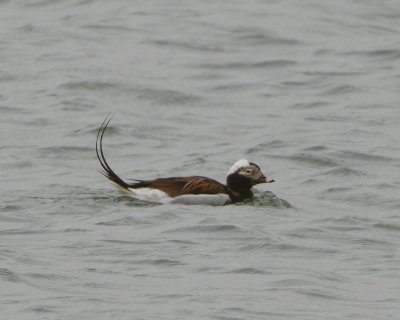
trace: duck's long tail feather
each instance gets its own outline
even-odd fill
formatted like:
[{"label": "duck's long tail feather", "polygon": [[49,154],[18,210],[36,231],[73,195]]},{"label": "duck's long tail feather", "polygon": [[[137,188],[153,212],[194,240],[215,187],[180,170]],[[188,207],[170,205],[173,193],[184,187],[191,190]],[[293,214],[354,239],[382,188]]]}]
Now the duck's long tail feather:
[{"label": "duck's long tail feather", "polygon": [[96,151],[97,157],[103,169],[98,171],[114,183],[124,191],[129,191],[128,188],[134,186],[131,184],[129,184],[122,180],[111,168],[105,158],[102,145],[103,141],[103,137],[108,125],[112,119],[113,116],[107,116],[103,122],[97,134],[96,143]]}]

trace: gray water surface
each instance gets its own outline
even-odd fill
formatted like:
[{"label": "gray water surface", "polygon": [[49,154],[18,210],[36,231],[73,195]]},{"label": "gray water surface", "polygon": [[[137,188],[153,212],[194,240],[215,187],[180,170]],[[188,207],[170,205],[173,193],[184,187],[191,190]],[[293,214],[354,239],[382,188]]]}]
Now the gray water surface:
[{"label": "gray water surface", "polygon": [[[400,312],[400,94],[400,7],[398,1],[188,1],[5,1],[0,1],[0,304],[2,319],[328,319],[398,319]],[[229,167],[239,158],[249,158],[277,182],[256,187],[254,199],[241,204],[218,207],[151,204],[122,195],[98,172],[100,168],[95,153],[95,141],[98,128],[106,115],[116,113],[103,140],[107,159],[120,177],[143,179],[171,176],[204,175],[224,182]]]}]

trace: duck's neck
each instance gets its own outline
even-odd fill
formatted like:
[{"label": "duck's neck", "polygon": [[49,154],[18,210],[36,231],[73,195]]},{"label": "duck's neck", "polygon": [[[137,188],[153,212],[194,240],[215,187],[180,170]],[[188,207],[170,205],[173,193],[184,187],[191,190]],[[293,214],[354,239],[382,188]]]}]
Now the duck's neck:
[{"label": "duck's neck", "polygon": [[253,197],[253,192],[252,194],[251,187],[252,187],[249,182],[246,178],[236,174],[232,174],[234,175],[229,175],[227,178],[227,189],[233,203],[242,201]]},{"label": "duck's neck", "polygon": [[249,199],[253,197],[253,194],[251,190],[249,189],[241,191],[237,191],[232,189],[228,187],[228,192],[232,200],[232,203],[240,202],[246,199]]}]

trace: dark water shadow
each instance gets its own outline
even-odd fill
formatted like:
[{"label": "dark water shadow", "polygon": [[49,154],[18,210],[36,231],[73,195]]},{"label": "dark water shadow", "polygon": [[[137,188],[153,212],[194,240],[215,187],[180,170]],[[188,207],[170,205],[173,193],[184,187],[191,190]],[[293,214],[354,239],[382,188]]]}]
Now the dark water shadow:
[{"label": "dark water shadow", "polygon": [[269,191],[260,192],[258,191],[254,191],[254,196],[252,199],[248,199],[240,203],[235,204],[238,205],[249,205],[257,207],[271,207],[283,209],[288,208],[292,208],[292,205],[287,201],[276,196],[273,192]]}]

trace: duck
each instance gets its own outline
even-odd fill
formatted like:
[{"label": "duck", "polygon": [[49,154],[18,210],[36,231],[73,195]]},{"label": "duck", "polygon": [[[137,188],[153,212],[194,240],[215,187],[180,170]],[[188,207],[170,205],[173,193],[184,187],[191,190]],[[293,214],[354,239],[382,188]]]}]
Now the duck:
[{"label": "duck", "polygon": [[177,203],[189,205],[196,204],[213,205],[217,206],[237,203],[253,197],[252,187],[259,184],[266,183],[273,183],[275,180],[263,174],[263,173],[258,165],[245,159],[241,159],[235,162],[229,169],[226,180],[226,184],[221,183],[211,178],[200,176],[171,177],[148,180],[131,179],[127,182],[119,177],[110,166],[105,157],[103,147],[103,138],[107,128],[113,117],[107,118],[103,122],[97,133],[96,144],[96,154],[102,168],[99,172],[112,182],[123,192],[139,200],[160,203]]}]

